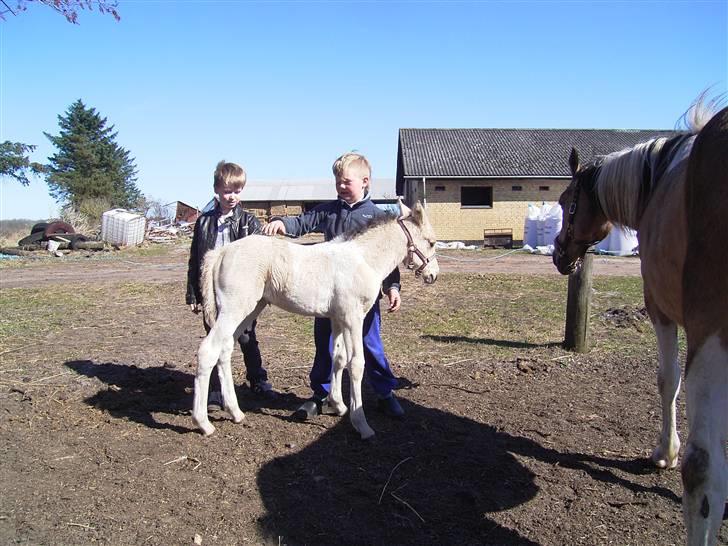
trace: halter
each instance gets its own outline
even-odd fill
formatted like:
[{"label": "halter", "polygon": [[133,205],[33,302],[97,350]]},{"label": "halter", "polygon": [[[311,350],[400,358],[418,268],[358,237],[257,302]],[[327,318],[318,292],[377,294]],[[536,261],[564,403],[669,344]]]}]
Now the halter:
[{"label": "halter", "polygon": [[407,240],[407,255],[405,264],[408,269],[415,269],[413,254],[416,254],[418,258],[423,262],[414,272],[415,276],[419,277],[430,261],[417,247],[414,242],[410,232],[404,223],[402,218],[398,218],[397,222],[403,230]]},{"label": "halter", "polygon": [[[560,261],[566,254],[566,248],[572,240],[574,231],[574,222],[577,209],[577,205],[581,189],[581,180],[577,176],[571,203],[568,210],[567,225],[565,237],[565,242],[562,246],[558,241],[557,237],[555,241],[555,250]],[[587,249],[601,240],[602,239],[596,239],[596,240],[584,243]],[[592,177],[597,177],[601,165],[600,164],[596,166],[596,170]]]}]

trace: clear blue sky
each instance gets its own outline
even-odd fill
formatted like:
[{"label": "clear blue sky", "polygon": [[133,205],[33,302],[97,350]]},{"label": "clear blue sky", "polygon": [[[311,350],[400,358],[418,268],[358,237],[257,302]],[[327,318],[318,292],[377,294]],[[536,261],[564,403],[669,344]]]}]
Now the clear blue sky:
[{"label": "clear blue sky", "polygon": [[[670,129],[697,95],[711,85],[715,94],[726,92],[728,76],[728,1],[410,1],[119,1],[120,22],[97,12],[82,11],[75,26],[47,7],[31,4],[27,11],[0,23],[0,139],[38,145],[31,159],[42,162],[55,151],[42,132],[58,134],[58,118],[77,98],[101,112],[118,131],[117,142],[136,158],[139,190],[155,199],[202,205],[210,199],[214,166],[220,158],[241,163],[253,180],[327,178],[334,158],[352,148],[369,155],[375,177],[395,177],[398,128],[407,127],[631,128]],[[0,219],[52,217],[56,208],[43,179],[34,180],[28,188],[6,178],[0,181]]]}]

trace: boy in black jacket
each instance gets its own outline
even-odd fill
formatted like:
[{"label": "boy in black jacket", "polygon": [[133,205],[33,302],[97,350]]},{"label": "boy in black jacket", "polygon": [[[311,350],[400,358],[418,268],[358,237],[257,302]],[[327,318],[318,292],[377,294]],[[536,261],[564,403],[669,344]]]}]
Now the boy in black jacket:
[{"label": "boy in black jacket", "polygon": [[[261,225],[255,216],[244,210],[239,202],[246,180],[246,174],[242,167],[234,163],[219,161],[214,174],[214,190],[217,202],[214,209],[201,215],[195,225],[189,258],[186,302],[195,314],[201,311],[202,297],[200,286],[200,277],[204,258],[207,251],[260,231]],[[252,392],[264,398],[275,398],[277,394],[268,381],[266,370],[262,366],[262,362],[255,331],[256,321],[249,330],[244,332],[238,340],[242,351],[246,368],[246,376]],[[211,374],[209,401],[211,405],[222,405],[218,374]],[[205,328],[209,333],[209,326],[205,323]]]}]

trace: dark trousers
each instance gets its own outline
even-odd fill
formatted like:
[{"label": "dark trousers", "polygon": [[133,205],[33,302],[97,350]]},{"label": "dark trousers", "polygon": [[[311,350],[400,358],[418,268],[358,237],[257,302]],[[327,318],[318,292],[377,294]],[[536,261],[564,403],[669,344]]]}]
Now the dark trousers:
[{"label": "dark trousers", "polygon": [[[250,329],[246,331],[237,339],[242,352],[244,361],[246,368],[246,378],[251,384],[268,380],[267,372],[263,367],[255,330],[257,321],[254,321]],[[218,375],[214,369],[210,379],[210,391],[220,391],[221,387]],[[209,333],[210,328],[205,321],[204,325],[206,332]]]},{"label": "dark trousers", "polygon": [[[363,329],[363,341],[365,364],[365,373],[375,393],[380,396],[388,396],[397,385],[398,381],[391,371],[388,361],[385,355],[380,333],[381,317],[378,300],[364,318]],[[330,320],[325,318],[316,318],[314,323],[315,353],[313,367],[310,373],[310,385],[316,398],[324,399],[329,393],[333,367],[332,355],[333,351],[333,340]]]}]

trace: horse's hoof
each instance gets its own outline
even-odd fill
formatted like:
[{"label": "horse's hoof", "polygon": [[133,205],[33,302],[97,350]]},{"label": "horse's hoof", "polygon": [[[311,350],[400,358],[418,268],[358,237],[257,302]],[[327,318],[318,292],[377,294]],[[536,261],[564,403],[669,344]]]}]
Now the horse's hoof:
[{"label": "horse's hoof", "polygon": [[235,424],[239,424],[243,422],[245,418],[244,412],[240,411],[239,414],[232,414],[232,419]]}]

